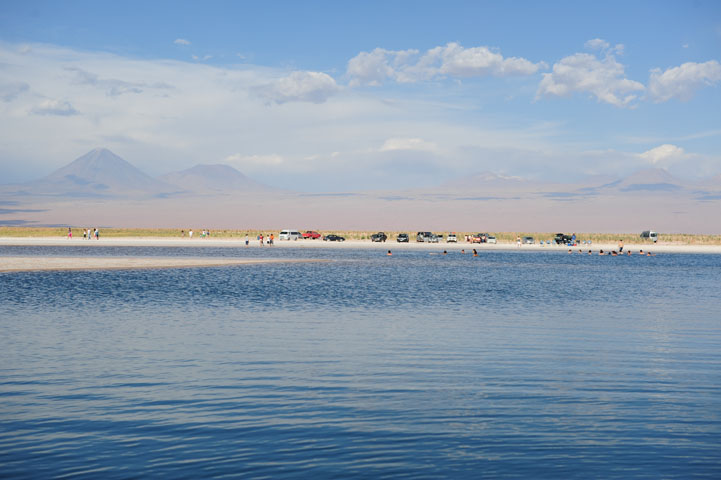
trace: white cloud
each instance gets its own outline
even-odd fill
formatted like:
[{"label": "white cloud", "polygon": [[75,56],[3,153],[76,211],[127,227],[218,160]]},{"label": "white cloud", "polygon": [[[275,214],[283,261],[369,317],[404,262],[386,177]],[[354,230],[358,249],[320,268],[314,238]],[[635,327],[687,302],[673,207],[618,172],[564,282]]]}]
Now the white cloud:
[{"label": "white cloud", "polygon": [[505,58],[499,53],[495,52],[484,46],[469,48],[465,48],[456,43],[449,43],[440,52],[441,63],[439,69],[440,73],[454,77],[473,77],[491,75],[497,76],[520,75],[530,75],[536,73],[541,65],[533,63],[525,59],[515,57]]},{"label": "white cloud", "polygon": [[347,74],[350,78],[350,86],[362,85],[377,86],[389,79],[396,81],[401,81],[402,74],[397,71],[397,68],[402,67],[408,60],[412,56],[419,52],[416,50],[394,51],[378,48],[370,52],[362,52],[348,62]]},{"label": "white cloud", "polygon": [[[603,59],[594,55],[585,53],[577,53],[562,59],[553,65],[552,73],[544,73],[537,92],[537,97],[549,97],[554,96],[567,97],[575,93],[588,93],[592,95],[599,101],[611,104],[619,107],[628,106],[638,97],[636,93],[644,90],[644,84],[625,78],[625,69],[611,53],[606,53]],[[590,41],[593,45],[597,45],[600,39]]]},{"label": "white cloud", "polygon": [[379,150],[382,152],[408,150],[432,152],[436,152],[438,149],[435,143],[428,142],[420,138],[388,138]]},{"label": "white cloud", "polygon": [[191,44],[191,42],[185,39],[181,38],[176,38],[173,43],[177,45],[182,45],[186,46]]},{"label": "white cloud", "polygon": [[322,72],[300,71],[294,71],[289,75],[257,88],[256,90],[259,95],[269,101],[280,104],[290,102],[300,102],[323,103],[331,96],[338,92],[339,88],[334,79],[328,75]]},{"label": "white cloud", "polygon": [[686,152],[680,147],[670,144],[664,144],[637,155],[640,157],[640,158],[649,163],[656,166],[668,166],[673,163],[683,160],[687,157]]},{"label": "white cloud", "polygon": [[716,59],[702,63],[688,62],[676,67],[670,68],[662,72],[659,68],[651,71],[648,87],[648,96],[656,102],[664,102],[674,98],[684,101],[690,100],[697,90],[706,86],[711,86],[721,81],[721,65]]},{"label": "white cloud", "polygon": [[377,86],[389,80],[400,83],[415,82],[443,77],[462,78],[490,76],[531,75],[546,67],[545,62],[534,63],[526,59],[516,57],[504,58],[503,55],[485,46],[466,48],[457,43],[449,43],[444,46],[440,46],[430,49],[420,57],[417,50],[394,51],[377,48],[370,52],[362,52],[348,62],[347,75],[350,79],[350,86],[364,85]]},{"label": "white cloud", "polygon": [[32,108],[32,113],[39,115],[47,115],[68,116],[77,115],[78,113],[74,107],[69,102],[60,100],[46,100]]},{"label": "white cloud", "polygon": [[605,40],[598,38],[593,39],[589,40],[585,43],[586,48],[593,50],[605,50],[609,48],[610,44]]}]

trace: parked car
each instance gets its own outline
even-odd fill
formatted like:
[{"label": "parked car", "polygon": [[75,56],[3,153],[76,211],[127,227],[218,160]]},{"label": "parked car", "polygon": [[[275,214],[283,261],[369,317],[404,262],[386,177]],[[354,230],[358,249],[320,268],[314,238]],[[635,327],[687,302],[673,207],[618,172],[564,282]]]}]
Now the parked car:
[{"label": "parked car", "polygon": [[535,242],[534,238],[530,236],[526,236],[522,238],[522,243],[525,244],[534,244]]},{"label": "parked car", "polygon": [[426,237],[425,242],[432,243],[439,243],[440,239],[438,235],[430,233],[432,234],[428,237]]},{"label": "parked car", "polygon": [[571,243],[572,241],[572,236],[570,235],[565,234],[561,233],[557,233],[554,237],[554,243],[558,245],[567,245]]},{"label": "parked car", "polygon": [[446,240],[447,243],[457,243],[457,237],[455,233],[449,233]]},{"label": "parked car", "polygon": [[321,234],[315,231],[307,231],[302,234],[303,239],[316,239],[321,238]]},{"label": "parked car", "polygon": [[657,232],[648,230],[650,231],[643,231],[640,236],[643,239],[647,239],[652,241],[656,243],[658,239],[658,236]]},{"label": "parked car", "polygon": [[407,243],[409,242],[409,238],[408,234],[404,233],[400,233],[397,237],[397,242],[400,243]]},{"label": "parked car", "polygon": [[423,242],[427,241],[426,239],[430,238],[433,234],[430,232],[417,232],[416,241],[419,242]]},{"label": "parked car", "polygon": [[330,234],[323,237],[323,241],[336,241],[341,242],[345,241],[345,238],[334,234]]},{"label": "parked car", "polygon": [[302,238],[302,234],[297,230],[291,230],[287,229],[281,231],[278,238],[280,240],[297,240],[300,238]]},{"label": "parked car", "polygon": [[387,235],[383,232],[379,232],[372,235],[371,236],[371,241],[374,242],[385,242],[387,239]]},{"label": "parked car", "polygon": [[487,243],[492,244],[497,244],[497,240],[495,236],[489,235],[488,234],[486,241]]},{"label": "parked car", "polygon": [[486,243],[488,235],[487,233],[478,233],[471,236],[471,243]]}]

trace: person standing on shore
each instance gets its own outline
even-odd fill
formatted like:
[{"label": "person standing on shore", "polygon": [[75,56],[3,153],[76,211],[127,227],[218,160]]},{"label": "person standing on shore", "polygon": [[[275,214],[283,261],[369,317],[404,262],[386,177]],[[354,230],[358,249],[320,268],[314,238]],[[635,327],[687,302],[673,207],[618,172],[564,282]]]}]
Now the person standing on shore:
[{"label": "person standing on shore", "polygon": [[517,247],[520,248],[521,246],[521,240],[520,236],[517,236]]},{"label": "person standing on shore", "polygon": [[191,228],[189,231],[189,237],[191,240],[193,236],[193,232]]},{"label": "person standing on shore", "polygon": [[263,241],[264,239],[263,234],[259,234],[258,239],[259,237],[259,243],[262,248],[263,245]]},{"label": "person standing on shore", "polygon": [[623,252],[624,244],[623,239],[620,239],[618,243],[619,253],[621,253]]},{"label": "person standing on shore", "polygon": [[246,233],[245,238],[245,245],[246,247],[249,246],[249,238],[248,233]]},{"label": "person standing on shore", "polygon": [[271,246],[274,245],[274,235],[272,232],[270,235],[270,244]]},{"label": "person standing on shore", "polygon": [[68,227],[68,238],[71,239],[72,239],[72,231],[71,227]]}]

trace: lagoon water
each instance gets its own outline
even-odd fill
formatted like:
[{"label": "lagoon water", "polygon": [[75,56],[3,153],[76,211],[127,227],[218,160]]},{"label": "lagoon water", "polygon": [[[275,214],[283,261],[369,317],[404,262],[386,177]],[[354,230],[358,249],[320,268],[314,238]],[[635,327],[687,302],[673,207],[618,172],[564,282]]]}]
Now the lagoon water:
[{"label": "lagoon water", "polygon": [[[672,254],[653,257],[604,257],[554,252],[484,252],[477,258],[462,254],[430,255],[424,251],[398,252],[387,258],[382,250],[74,247],[71,255],[208,256],[322,258],[332,262],[150,270],[13,273],[0,275],[0,477],[7,478],[430,478],[721,478],[721,256]],[[69,255],[60,247],[0,247],[0,255]]]}]

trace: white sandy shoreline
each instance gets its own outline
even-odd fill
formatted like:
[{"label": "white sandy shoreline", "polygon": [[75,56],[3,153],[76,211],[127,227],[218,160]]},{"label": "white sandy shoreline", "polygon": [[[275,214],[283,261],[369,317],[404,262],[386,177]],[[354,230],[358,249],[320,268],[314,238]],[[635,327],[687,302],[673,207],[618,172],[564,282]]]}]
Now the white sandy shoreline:
[{"label": "white sandy shoreline", "polygon": [[[258,240],[252,239],[249,246],[245,246],[244,239],[210,238],[132,237],[108,237],[97,240],[86,240],[81,238],[33,237],[1,237],[0,246],[42,246],[87,247],[119,246],[136,247],[210,247],[267,249],[278,248],[310,248],[373,249],[398,251],[411,250],[419,250],[433,252],[446,250],[450,252],[464,250],[469,251],[474,248],[480,251],[509,250],[520,251],[566,251],[570,248],[576,253],[579,249],[586,252],[590,249],[596,254],[599,250],[610,251],[617,249],[617,244],[602,244],[582,245],[574,247],[535,244],[518,246],[514,244],[472,244],[463,242],[455,243],[398,243],[394,241],[375,243],[368,240],[348,240],[344,242],[327,242],[320,240],[276,241],[274,246],[259,246]],[[692,253],[721,254],[721,246],[713,245],[642,244],[625,243],[624,250],[636,253],[642,250],[657,253]]]}]

